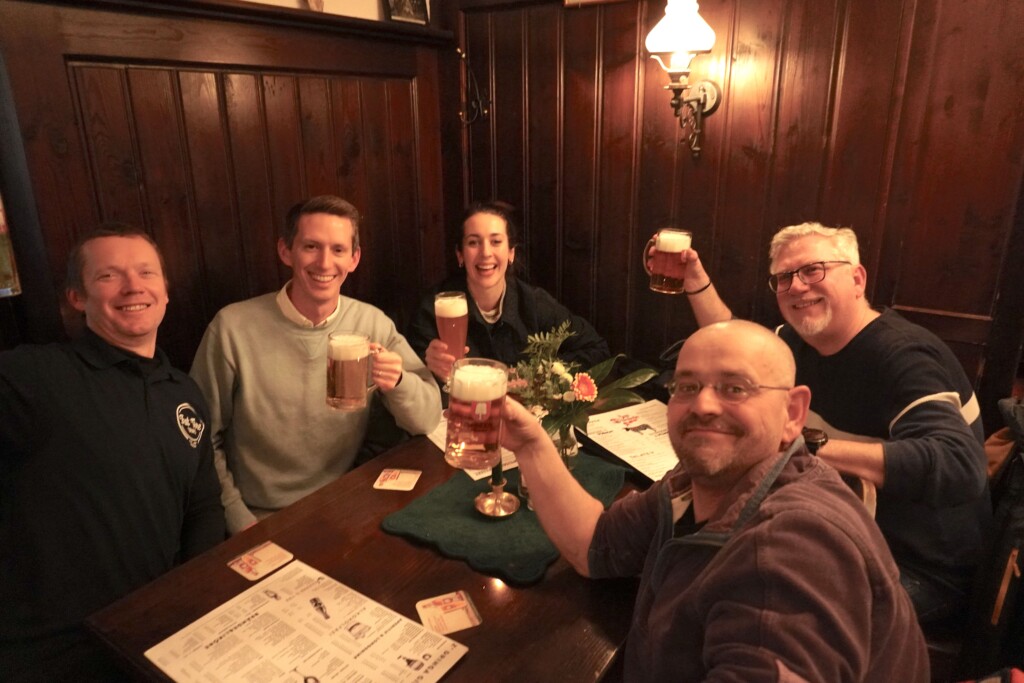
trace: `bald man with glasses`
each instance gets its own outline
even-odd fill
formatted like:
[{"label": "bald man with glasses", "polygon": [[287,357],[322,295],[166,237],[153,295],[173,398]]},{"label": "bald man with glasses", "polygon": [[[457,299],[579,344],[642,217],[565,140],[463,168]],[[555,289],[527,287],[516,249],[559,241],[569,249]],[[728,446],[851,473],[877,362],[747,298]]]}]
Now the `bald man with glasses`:
[{"label": "bald man with glasses", "polygon": [[[902,583],[909,593],[922,625],[957,614],[964,608],[978,557],[983,554],[983,537],[991,518],[980,410],[972,386],[955,356],[938,337],[887,308],[874,309],[865,297],[867,273],[860,261],[856,235],[850,228],[828,228],[818,223],[806,223],[781,229],[771,241],[769,288],[774,292],[785,324],[776,331],[795,354],[798,384],[810,386],[813,396],[807,425],[824,433],[815,453],[842,473],[873,483],[877,489],[877,521],[900,568]],[[732,318],[732,313],[718,295],[697,254],[692,248],[680,255],[685,265],[685,289],[699,325],[703,326]]]},{"label": "bald man with glasses", "polygon": [[595,578],[637,576],[641,577],[623,661],[623,680],[632,681],[928,681],[929,665],[921,632],[887,545],[864,507],[831,467],[807,453],[800,434],[813,395],[795,382],[795,362],[785,342],[764,327],[748,321],[734,320],[701,328],[685,342],[678,357],[667,409],[668,437],[680,464],[644,492],[623,497],[606,510],[574,480],[535,417],[512,400],[507,401],[502,444],[514,451],[530,486],[531,502],[548,537],[581,574]]}]

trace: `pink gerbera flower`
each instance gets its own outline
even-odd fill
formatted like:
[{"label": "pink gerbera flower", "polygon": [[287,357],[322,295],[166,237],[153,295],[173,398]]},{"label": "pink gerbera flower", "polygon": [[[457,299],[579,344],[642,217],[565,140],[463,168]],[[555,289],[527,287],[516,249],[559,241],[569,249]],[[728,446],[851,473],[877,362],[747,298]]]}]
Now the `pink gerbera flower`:
[{"label": "pink gerbera flower", "polygon": [[576,375],[571,386],[577,400],[588,402],[592,402],[596,400],[598,391],[596,384],[589,374],[582,372]]}]

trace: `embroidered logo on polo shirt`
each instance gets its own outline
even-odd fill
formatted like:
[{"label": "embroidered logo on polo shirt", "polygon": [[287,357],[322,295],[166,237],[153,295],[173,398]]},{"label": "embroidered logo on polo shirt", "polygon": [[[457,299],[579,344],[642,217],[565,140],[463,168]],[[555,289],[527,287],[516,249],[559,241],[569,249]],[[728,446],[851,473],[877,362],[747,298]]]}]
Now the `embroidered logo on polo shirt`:
[{"label": "embroidered logo on polo shirt", "polygon": [[203,432],[205,428],[205,424],[193,407],[188,403],[183,403],[178,406],[176,412],[177,423],[181,432],[192,448],[196,448],[202,437]]}]

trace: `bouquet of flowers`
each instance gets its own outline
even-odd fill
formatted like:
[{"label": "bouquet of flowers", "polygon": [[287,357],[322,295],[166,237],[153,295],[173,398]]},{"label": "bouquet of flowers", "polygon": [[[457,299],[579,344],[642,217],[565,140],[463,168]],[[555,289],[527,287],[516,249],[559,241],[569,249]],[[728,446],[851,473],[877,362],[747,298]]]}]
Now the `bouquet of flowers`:
[{"label": "bouquet of flowers", "polygon": [[541,420],[541,424],[559,447],[568,466],[570,450],[575,451],[575,439],[570,428],[575,427],[585,433],[590,414],[643,402],[643,398],[630,389],[647,381],[657,374],[653,369],[637,370],[599,387],[609,375],[615,363],[622,355],[614,356],[586,371],[580,371],[579,363],[560,361],[557,353],[563,342],[575,334],[570,329],[569,320],[547,332],[530,335],[524,353],[527,358],[518,362],[510,377],[508,391]]}]

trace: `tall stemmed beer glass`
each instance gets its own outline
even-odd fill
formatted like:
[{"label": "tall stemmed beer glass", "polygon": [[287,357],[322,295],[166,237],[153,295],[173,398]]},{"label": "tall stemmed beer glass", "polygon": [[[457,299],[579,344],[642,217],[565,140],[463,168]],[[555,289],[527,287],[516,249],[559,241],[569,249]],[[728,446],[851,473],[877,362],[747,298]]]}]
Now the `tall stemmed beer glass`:
[{"label": "tall stemmed beer glass", "polygon": [[[439,339],[447,345],[448,352],[455,357],[456,361],[463,358],[466,343],[468,327],[468,306],[465,293],[457,291],[436,293],[434,304],[435,316]],[[443,387],[446,392],[450,392],[451,380],[450,374]]]},{"label": "tall stemmed beer glass", "polygon": [[515,496],[502,490],[505,484],[501,463],[501,433],[503,425],[503,411],[507,387],[508,367],[498,361],[478,358],[464,358],[455,362],[451,375],[445,455],[446,461],[453,466],[464,469],[477,469],[492,468],[492,491],[480,494],[475,501],[477,511],[490,516],[506,516],[518,510],[520,500]]}]

